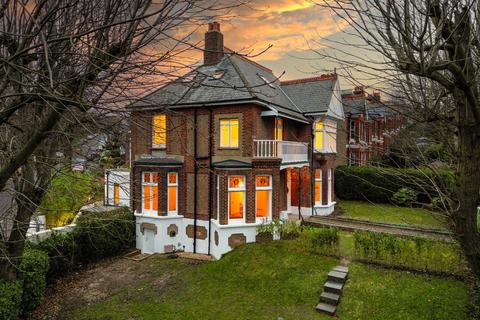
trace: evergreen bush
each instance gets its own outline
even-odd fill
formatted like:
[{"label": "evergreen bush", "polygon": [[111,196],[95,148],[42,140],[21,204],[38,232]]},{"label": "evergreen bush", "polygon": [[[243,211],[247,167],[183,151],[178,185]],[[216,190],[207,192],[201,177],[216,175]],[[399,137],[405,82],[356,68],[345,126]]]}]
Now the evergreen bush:
[{"label": "evergreen bush", "polygon": [[19,271],[19,279],[21,280],[23,288],[23,292],[21,300],[21,312],[23,316],[27,316],[39,306],[46,287],[46,277],[49,266],[49,261],[48,256],[44,251],[30,249],[26,249],[23,254],[23,256]]},{"label": "evergreen bush", "polygon": [[20,306],[22,298],[22,282],[17,280],[18,281],[6,281],[0,280],[0,319],[9,320],[14,320],[18,317],[20,310]]}]

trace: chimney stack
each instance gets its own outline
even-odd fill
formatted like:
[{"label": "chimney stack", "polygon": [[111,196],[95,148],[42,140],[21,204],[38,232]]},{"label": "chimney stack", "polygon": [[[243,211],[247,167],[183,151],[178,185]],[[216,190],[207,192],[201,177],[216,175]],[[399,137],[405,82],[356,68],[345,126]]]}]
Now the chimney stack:
[{"label": "chimney stack", "polygon": [[223,35],[220,31],[220,24],[217,22],[213,22],[208,25],[209,29],[205,34],[204,62],[204,65],[214,65],[220,62],[223,56],[224,52]]}]

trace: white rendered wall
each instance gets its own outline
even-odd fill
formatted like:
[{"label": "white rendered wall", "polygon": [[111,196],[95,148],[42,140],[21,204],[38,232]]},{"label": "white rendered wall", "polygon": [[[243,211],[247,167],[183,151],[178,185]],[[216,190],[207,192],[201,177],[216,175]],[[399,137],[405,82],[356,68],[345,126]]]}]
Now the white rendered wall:
[{"label": "white rendered wall", "polygon": [[130,207],[130,172],[125,170],[118,169],[118,170],[112,169],[106,171],[105,176],[105,196],[105,204],[114,206],[114,187],[115,183],[119,183],[119,206]]}]

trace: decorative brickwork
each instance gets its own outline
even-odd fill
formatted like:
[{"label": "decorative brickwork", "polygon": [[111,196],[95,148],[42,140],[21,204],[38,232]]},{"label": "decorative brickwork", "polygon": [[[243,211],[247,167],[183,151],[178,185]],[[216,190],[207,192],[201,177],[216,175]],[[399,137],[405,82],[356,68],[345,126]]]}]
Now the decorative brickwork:
[{"label": "decorative brickwork", "polygon": [[140,230],[143,236],[145,229],[154,231],[155,236],[157,233],[157,228],[155,224],[149,223],[142,223],[140,226]]},{"label": "decorative brickwork", "polygon": [[[207,229],[203,226],[199,226],[197,225],[196,235],[197,239],[203,240],[207,238]],[[187,225],[186,229],[186,233],[188,237],[193,239],[194,237],[194,225]]]},{"label": "decorative brickwork", "polygon": [[229,245],[232,249],[237,247],[241,245],[246,243],[246,236],[242,233],[238,233],[236,234],[232,234],[228,239],[228,243]]},{"label": "decorative brickwork", "polygon": [[167,234],[171,237],[175,237],[178,233],[178,226],[175,224],[170,224],[167,229]]}]

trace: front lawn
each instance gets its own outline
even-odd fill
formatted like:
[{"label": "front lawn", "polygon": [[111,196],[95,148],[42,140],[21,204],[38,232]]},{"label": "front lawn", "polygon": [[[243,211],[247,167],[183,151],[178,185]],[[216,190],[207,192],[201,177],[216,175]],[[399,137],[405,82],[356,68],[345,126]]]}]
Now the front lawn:
[{"label": "front lawn", "polygon": [[[132,265],[119,268],[117,278],[123,279],[128,272],[137,275],[133,284],[112,290],[107,298],[87,304],[74,292],[70,292],[73,308],[63,311],[67,319],[275,319],[279,317],[286,319],[332,319],[315,311],[314,307],[318,301],[327,272],[337,264],[337,260],[310,253],[300,240],[288,241],[277,241],[266,244],[250,244],[239,247],[219,261],[204,263],[195,263],[182,259],[168,259],[164,256],[155,256],[141,262],[127,262]],[[345,320],[354,319],[467,319],[468,291],[463,282],[453,280],[374,268],[359,264],[351,264],[351,273],[338,312],[338,317]],[[101,280],[101,287],[109,285]],[[91,274],[92,278],[97,279],[96,274]]]},{"label": "front lawn", "polygon": [[417,226],[421,227],[442,229],[446,228],[446,220],[444,216],[439,213],[433,212],[420,208],[415,208],[399,207],[394,205],[373,203],[368,202],[340,200],[339,202],[339,206],[342,211],[342,217],[353,219],[392,224]]}]

